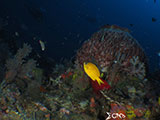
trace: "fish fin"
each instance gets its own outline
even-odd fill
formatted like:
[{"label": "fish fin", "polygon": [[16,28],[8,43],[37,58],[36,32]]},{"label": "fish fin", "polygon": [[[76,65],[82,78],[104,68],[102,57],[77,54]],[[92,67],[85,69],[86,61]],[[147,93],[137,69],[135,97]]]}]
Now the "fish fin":
[{"label": "fish fin", "polygon": [[104,73],[101,73],[100,76],[102,79],[104,75]]},{"label": "fish fin", "polygon": [[99,79],[96,79],[99,85],[104,84],[103,80],[101,78],[97,78]]}]

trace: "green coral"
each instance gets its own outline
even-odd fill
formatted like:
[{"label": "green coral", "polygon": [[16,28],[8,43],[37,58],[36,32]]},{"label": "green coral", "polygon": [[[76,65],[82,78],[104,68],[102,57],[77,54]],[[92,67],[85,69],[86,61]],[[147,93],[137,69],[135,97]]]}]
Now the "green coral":
[{"label": "green coral", "polygon": [[151,111],[149,110],[147,110],[144,117],[148,120],[149,120],[150,114],[151,116]]},{"label": "green coral", "polygon": [[126,113],[128,118],[131,120],[135,118],[136,116],[133,110],[128,110]]},{"label": "green coral", "polygon": [[131,120],[133,120],[136,116],[136,114],[134,112],[134,107],[133,106],[127,110],[126,113],[127,117]]},{"label": "green coral", "polygon": [[130,110],[126,112],[127,116],[130,120],[134,119],[136,116],[133,110]]}]

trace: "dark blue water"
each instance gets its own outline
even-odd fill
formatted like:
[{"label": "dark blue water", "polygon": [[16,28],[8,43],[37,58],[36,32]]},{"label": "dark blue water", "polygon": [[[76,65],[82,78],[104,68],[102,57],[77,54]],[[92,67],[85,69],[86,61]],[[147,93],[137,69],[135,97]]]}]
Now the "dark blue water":
[{"label": "dark blue water", "polygon": [[[136,38],[141,45],[144,49],[149,59],[150,67],[152,69],[157,69],[158,67],[160,57],[158,57],[157,53],[160,52],[160,1],[148,0],[29,0],[0,0],[0,17],[8,21],[8,25],[4,26],[14,35],[15,31],[19,33],[19,36],[17,38],[20,44],[24,42],[27,42],[31,44],[34,50],[35,50],[46,56],[50,57],[58,61],[62,58],[70,58],[76,54],[76,50],[79,49],[84,41],[90,38],[90,37],[94,32],[98,31],[100,27],[106,24],[115,24],[129,29],[134,38]],[[46,43],[46,49],[43,53],[40,48],[39,41],[40,39]],[[35,37],[37,39],[32,39]]]}]

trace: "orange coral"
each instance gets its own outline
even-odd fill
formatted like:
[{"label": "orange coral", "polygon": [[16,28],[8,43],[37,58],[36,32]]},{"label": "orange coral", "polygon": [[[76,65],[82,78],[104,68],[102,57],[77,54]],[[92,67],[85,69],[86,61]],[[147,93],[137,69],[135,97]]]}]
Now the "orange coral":
[{"label": "orange coral", "polygon": [[63,74],[61,74],[61,78],[64,79],[68,78],[69,77],[74,74],[71,72],[66,73],[66,72]]},{"label": "orange coral", "polygon": [[47,92],[47,90],[42,86],[40,86],[40,92]]},{"label": "orange coral", "polygon": [[135,113],[137,117],[142,117],[145,113],[146,110],[143,108],[136,108],[138,109],[134,109],[134,113]]},{"label": "orange coral", "polygon": [[95,99],[92,97],[90,100],[90,107],[92,107],[92,108],[96,106]]}]

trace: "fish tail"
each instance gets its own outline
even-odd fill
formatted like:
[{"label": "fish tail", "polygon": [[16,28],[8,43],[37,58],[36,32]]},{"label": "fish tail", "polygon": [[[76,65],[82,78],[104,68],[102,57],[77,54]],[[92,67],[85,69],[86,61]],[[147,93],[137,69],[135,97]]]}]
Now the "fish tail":
[{"label": "fish tail", "polygon": [[99,79],[96,79],[99,85],[104,84],[103,80],[101,78],[97,78]]}]

